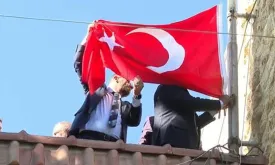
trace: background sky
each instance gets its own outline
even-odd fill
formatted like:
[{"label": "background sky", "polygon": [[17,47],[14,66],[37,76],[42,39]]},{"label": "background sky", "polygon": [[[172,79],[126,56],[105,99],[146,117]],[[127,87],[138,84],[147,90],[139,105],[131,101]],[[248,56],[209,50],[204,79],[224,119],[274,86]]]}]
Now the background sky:
[{"label": "background sky", "polygon": [[[54,125],[58,122],[63,121],[73,121],[75,112],[79,109],[84,100],[84,95],[83,91],[73,67],[75,49],[86,33],[87,28],[86,24],[55,22],[39,21],[9,18],[0,17],[0,74],[1,78],[0,85],[0,116],[3,120],[3,132],[18,132],[25,129],[30,134],[51,136]],[[182,0],[165,1],[155,0],[134,0],[130,1],[122,0],[109,1],[75,0],[49,0],[45,1],[29,0],[0,0],[0,14],[7,15],[68,20],[91,22],[98,19],[103,19],[112,21],[125,22],[148,24],[162,24],[169,23],[185,19],[211,7],[217,4],[223,4],[223,32],[227,32],[226,21],[226,0],[194,0],[190,1]],[[137,143],[140,136],[142,127],[147,116],[153,115],[153,95],[157,86],[154,84],[145,84],[142,101],[143,105],[143,114],[141,124],[137,127],[129,128],[128,133],[128,143]],[[108,82],[112,73],[108,70],[106,79]],[[200,94],[192,92],[192,96],[206,97]],[[227,36],[223,36],[223,43],[226,43]]]}]

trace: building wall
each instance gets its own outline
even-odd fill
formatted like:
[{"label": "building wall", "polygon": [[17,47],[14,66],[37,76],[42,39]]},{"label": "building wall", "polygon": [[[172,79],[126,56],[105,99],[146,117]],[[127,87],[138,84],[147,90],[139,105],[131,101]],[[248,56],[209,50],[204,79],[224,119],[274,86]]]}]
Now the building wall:
[{"label": "building wall", "polygon": [[[270,164],[275,164],[275,85],[274,81],[275,71],[275,38],[253,37],[249,44],[245,45],[242,55],[247,56],[247,60],[249,64],[249,69],[248,78],[249,82],[248,85],[251,90],[247,95],[247,114],[245,128],[245,140],[255,140],[259,142],[262,149],[267,157],[269,158]],[[253,2],[239,3],[239,8],[246,9],[249,13],[256,1],[256,3],[253,12],[256,16],[253,22],[250,22],[251,30],[248,34],[260,35],[275,36],[275,0],[254,0]],[[244,29],[244,26],[239,25],[238,29]],[[248,36],[246,40],[250,39]]]},{"label": "building wall", "polygon": [[[275,164],[275,84],[274,80],[275,72],[275,38],[254,37],[248,36],[245,37],[238,35],[237,39],[238,47],[238,53],[239,59],[238,63],[239,79],[239,130],[240,139],[247,141],[248,140],[255,140],[259,142],[261,148],[269,160],[269,164]],[[256,19],[252,19],[248,23],[246,19],[238,18],[237,23],[237,33],[240,34],[247,34],[275,36],[275,0],[238,0],[237,4],[238,8],[238,13],[250,13],[255,2],[256,2],[253,12],[256,16]],[[223,118],[222,118],[212,123],[203,130],[202,140],[203,144],[203,149],[208,149],[217,144],[218,139]],[[226,116],[221,135],[220,145],[227,142],[228,129],[228,121]],[[241,151],[244,154],[248,152],[248,148],[243,147]]]}]

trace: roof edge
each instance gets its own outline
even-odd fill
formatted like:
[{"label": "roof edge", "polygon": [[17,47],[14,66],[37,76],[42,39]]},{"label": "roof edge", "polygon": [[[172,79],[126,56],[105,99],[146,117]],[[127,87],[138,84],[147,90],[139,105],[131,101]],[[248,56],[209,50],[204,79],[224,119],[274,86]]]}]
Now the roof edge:
[{"label": "roof edge", "polygon": [[[238,162],[239,158],[226,153],[223,153],[218,151],[205,153],[205,151],[189,149],[177,148],[171,147],[171,145],[166,145],[161,147],[159,146],[144,145],[132,144],[127,144],[120,140],[116,142],[110,142],[90,140],[78,139],[71,135],[69,138],[56,137],[48,136],[31,135],[23,130],[18,133],[14,133],[0,132],[0,141],[17,141],[21,143],[33,143],[35,144],[40,143],[44,145],[54,145],[59,146],[66,145],[70,147],[90,148],[104,150],[116,150],[124,152],[133,152],[131,153],[139,152],[147,154],[159,155],[161,154],[179,156],[183,156],[196,157],[200,156],[200,158],[212,158],[220,161],[222,154],[222,160],[230,162]],[[252,165],[261,164],[267,164],[267,159],[263,156],[242,156],[242,163],[247,164],[254,164]]]}]

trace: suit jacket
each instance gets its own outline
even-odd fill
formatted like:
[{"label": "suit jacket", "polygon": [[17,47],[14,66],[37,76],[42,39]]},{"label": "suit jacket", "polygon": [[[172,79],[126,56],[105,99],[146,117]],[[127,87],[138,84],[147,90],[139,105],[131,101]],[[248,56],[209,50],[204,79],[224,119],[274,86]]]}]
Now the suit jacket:
[{"label": "suit jacket", "polygon": [[[153,135],[154,117],[155,116],[151,116],[146,119],[146,120],[143,127],[141,137],[139,143],[139,144],[146,145],[152,145]],[[201,139],[201,130],[202,128],[210,123],[215,120],[208,112],[206,112],[199,116],[195,112],[197,126],[198,132],[198,139]],[[199,143],[198,145],[200,145]],[[200,144],[200,141],[199,142]]]},{"label": "suit jacket", "polygon": [[83,55],[85,48],[85,46],[83,45],[77,45],[76,51],[75,52],[75,56],[74,67],[75,71],[80,79],[81,81],[82,73],[82,63]]},{"label": "suit jacket", "polygon": [[192,97],[186,89],[181,87],[169,85],[159,85],[155,93],[154,98],[154,111],[155,115],[153,131],[153,145],[157,145],[161,146],[167,144],[169,144],[174,147],[195,149],[199,149],[200,139],[200,129],[215,119],[207,112],[199,116],[196,115],[196,111],[201,111],[220,110],[221,106],[219,100],[214,100],[204,99]]},{"label": "suit jacket", "polygon": [[75,71],[77,74],[80,80],[82,86],[84,90],[84,91],[86,95],[89,91],[88,85],[82,81],[82,63],[83,55],[85,48],[85,46],[83,45],[77,45],[76,51],[75,52],[75,56],[74,67]]},{"label": "suit jacket", "polygon": [[[94,94],[92,94],[88,93],[84,102],[82,106],[77,112],[75,115],[75,118],[73,122],[68,136],[73,135],[77,137],[78,137],[79,131],[85,128],[85,126],[88,121],[90,117],[91,112],[95,110],[98,104],[101,100],[103,98],[102,93],[104,93],[103,90],[107,90],[105,85],[103,85],[103,86],[96,90]],[[133,107],[132,104],[126,101],[122,101],[121,107],[122,127],[121,135],[121,139],[126,143],[127,131],[127,127],[130,126],[134,127],[139,125],[141,120],[142,110],[141,104],[139,107]]]}]

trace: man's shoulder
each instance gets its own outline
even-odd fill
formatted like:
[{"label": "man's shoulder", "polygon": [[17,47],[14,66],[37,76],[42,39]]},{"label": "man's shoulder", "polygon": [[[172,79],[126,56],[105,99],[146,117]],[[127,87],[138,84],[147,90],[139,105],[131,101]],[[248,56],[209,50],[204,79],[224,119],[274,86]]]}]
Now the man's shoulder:
[{"label": "man's shoulder", "polygon": [[175,85],[166,85],[162,84],[158,86],[156,91],[167,91],[168,93],[168,91],[181,90],[179,91],[184,90],[185,92],[186,88]]},{"label": "man's shoulder", "polygon": [[132,104],[130,102],[126,100],[125,100],[120,101],[124,104]]},{"label": "man's shoulder", "polygon": [[94,93],[87,92],[86,96],[87,95],[91,96],[96,95],[104,95],[107,90],[107,88],[106,84],[104,84],[98,88],[94,91]]}]

